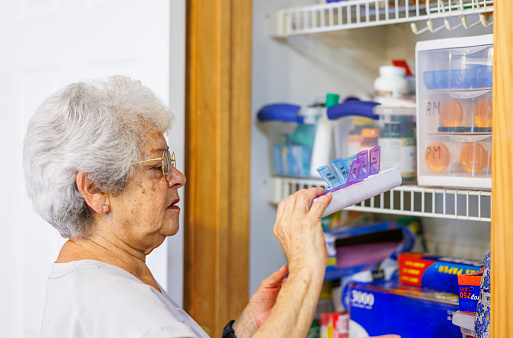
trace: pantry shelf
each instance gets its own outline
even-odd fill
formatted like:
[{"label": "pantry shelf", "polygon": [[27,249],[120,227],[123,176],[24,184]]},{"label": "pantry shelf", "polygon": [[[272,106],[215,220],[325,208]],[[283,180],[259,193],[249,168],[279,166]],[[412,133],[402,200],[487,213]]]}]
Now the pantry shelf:
[{"label": "pantry shelf", "polygon": [[[429,188],[412,185],[404,185],[347,208],[345,210],[352,210],[377,213],[426,217],[480,221],[490,222],[491,218],[491,191],[463,190],[436,188]],[[326,188],[326,183],[322,179],[285,177],[271,177],[268,181],[268,201],[273,204],[277,204],[291,194],[300,189],[314,187],[321,187]]]},{"label": "pantry shelf", "polygon": [[[431,19],[447,19],[452,17],[461,18],[461,26],[467,28],[475,24],[489,25],[488,16],[480,15],[477,22],[472,24],[467,23],[465,15],[480,14],[494,12],[493,0],[352,0],[325,4],[284,9],[275,13],[275,26],[273,34],[278,37],[287,37],[292,35],[317,33],[400,23],[427,21],[428,25],[424,30],[435,31],[443,27],[452,30],[448,21],[444,20],[439,27],[433,28]],[[413,32],[418,33],[416,26],[412,26]]]}]

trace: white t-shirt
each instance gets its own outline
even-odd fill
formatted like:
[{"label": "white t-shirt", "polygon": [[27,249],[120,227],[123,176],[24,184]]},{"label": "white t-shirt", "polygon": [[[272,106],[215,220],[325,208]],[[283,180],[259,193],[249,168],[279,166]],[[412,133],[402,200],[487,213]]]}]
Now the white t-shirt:
[{"label": "white t-shirt", "polygon": [[96,260],[81,260],[68,263],[53,263],[47,286],[46,300],[41,333],[41,337],[53,338],[58,337],[121,337],[125,338],[134,337],[168,338],[173,337],[209,337],[198,324],[182,309],[173,302],[161,287],[162,294],[152,287],[145,284],[134,276],[122,269]]}]

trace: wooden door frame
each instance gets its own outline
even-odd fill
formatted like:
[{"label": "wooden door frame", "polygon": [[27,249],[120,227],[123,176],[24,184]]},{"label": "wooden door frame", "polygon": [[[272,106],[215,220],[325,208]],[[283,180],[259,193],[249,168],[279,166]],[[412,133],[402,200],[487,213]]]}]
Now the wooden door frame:
[{"label": "wooden door frame", "polygon": [[494,31],[493,118],[493,136],[492,187],[491,264],[491,337],[513,337],[513,309],[510,305],[513,301],[513,291],[511,287],[511,281],[513,281],[513,270],[510,263],[513,263],[513,228],[511,224],[513,217],[513,115],[510,110],[513,105],[513,32],[510,21],[513,14],[513,3],[509,0],[494,0]]},{"label": "wooden door frame", "polygon": [[186,126],[186,174],[188,182],[185,188],[184,279],[184,308],[211,336],[220,336],[222,328],[231,319],[236,319],[248,301],[249,285],[249,214],[250,180],[251,83],[252,0],[186,0]]}]

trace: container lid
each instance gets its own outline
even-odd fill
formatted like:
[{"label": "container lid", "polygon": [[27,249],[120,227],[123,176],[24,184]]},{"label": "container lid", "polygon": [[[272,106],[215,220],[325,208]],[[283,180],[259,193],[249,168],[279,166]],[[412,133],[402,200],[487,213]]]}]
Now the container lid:
[{"label": "container lid", "polygon": [[362,131],[362,137],[367,138],[378,138],[379,136],[380,129],[376,128],[363,128]]},{"label": "container lid", "polygon": [[379,71],[380,76],[397,76],[404,77],[406,73],[406,69],[402,67],[400,67],[389,65],[383,65],[385,66],[380,66]]},{"label": "container lid", "polygon": [[416,116],[416,108],[414,107],[395,107],[379,105],[373,108],[373,113],[376,115],[395,115],[412,116]]},{"label": "container lid", "polygon": [[327,94],[326,98],[325,107],[328,108],[337,104],[338,104],[339,98],[340,98],[338,94]]},{"label": "container lid", "polygon": [[452,321],[453,324],[470,330],[474,330],[475,326],[474,322],[475,320],[475,316],[470,314],[466,314],[459,311],[457,311],[453,314]]}]

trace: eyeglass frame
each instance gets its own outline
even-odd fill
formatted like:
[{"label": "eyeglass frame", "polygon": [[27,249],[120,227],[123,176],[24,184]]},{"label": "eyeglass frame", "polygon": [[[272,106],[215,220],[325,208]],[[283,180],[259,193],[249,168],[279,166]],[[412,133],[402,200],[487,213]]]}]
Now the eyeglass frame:
[{"label": "eyeglass frame", "polygon": [[169,154],[170,161],[170,165],[175,168],[176,168],[176,162],[175,155],[174,151],[170,153],[169,149],[166,149],[162,154],[161,158],[156,158],[137,162],[131,163],[133,164],[148,163],[146,162],[161,161],[162,163],[162,171],[163,175],[166,180],[167,183],[169,183],[168,174],[172,172],[171,167],[167,175],[165,172],[165,165],[164,160],[166,152]]}]

